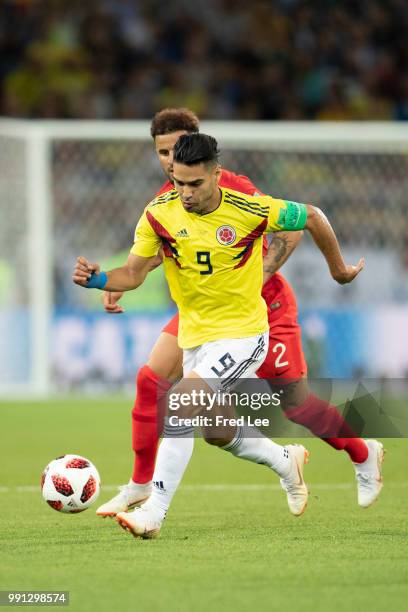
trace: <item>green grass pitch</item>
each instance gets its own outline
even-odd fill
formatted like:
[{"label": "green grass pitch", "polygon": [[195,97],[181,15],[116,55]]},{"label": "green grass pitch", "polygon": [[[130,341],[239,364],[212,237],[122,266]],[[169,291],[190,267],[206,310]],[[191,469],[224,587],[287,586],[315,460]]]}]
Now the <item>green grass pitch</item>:
[{"label": "green grass pitch", "polygon": [[[278,479],[270,470],[232,457],[197,440],[194,455],[158,540],[138,541],[118,527],[113,520],[96,518],[94,508],[77,515],[61,515],[44,504],[38,487],[43,467],[56,456],[69,452],[82,454],[96,463],[105,486],[125,483],[130,476],[130,402],[124,400],[86,401],[75,398],[50,402],[1,403],[0,523],[1,527],[0,590],[70,590],[70,611],[153,611],[160,610],[198,611],[296,610],[309,611],[404,610],[408,596],[408,441],[395,439],[383,440],[387,451],[384,467],[385,486],[379,501],[367,511],[357,508],[353,469],[345,454],[333,451],[319,440],[304,440],[312,455],[305,473],[311,492],[308,509],[301,518],[292,517],[287,510],[285,494],[277,487]],[[115,494],[112,488],[102,489],[98,504]]]}]

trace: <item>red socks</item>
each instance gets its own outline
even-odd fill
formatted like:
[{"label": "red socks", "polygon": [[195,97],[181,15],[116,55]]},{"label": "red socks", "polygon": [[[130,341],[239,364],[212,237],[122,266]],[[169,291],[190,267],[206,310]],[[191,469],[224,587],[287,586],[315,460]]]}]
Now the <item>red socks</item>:
[{"label": "red socks", "polygon": [[143,484],[152,480],[160,435],[162,427],[159,417],[159,402],[171,387],[171,383],[157,376],[146,364],[139,370],[136,380],[137,393],[132,415],[132,445],[135,455],[132,481]]},{"label": "red socks", "polygon": [[[160,401],[172,386],[170,382],[157,376],[146,364],[139,370],[136,381],[137,393],[132,415],[132,444],[135,455],[132,479],[138,483],[143,484],[152,480],[160,434],[162,427],[159,417],[159,407]],[[338,411],[336,407],[312,394],[311,393],[303,404],[285,411],[285,415],[292,421],[306,427],[315,435],[321,438],[336,450],[345,450],[354,463],[363,463],[368,458],[368,449],[366,443],[360,438],[356,438],[354,433]],[[332,437],[334,434],[346,437]]]},{"label": "red socks", "polygon": [[351,459],[354,463],[363,463],[368,457],[368,448],[366,442],[361,438],[321,438],[331,446],[337,450],[345,450],[349,455]]},{"label": "red socks", "polygon": [[[349,455],[352,461],[356,463],[362,463],[368,458],[368,449],[366,444],[363,439],[355,437],[354,433],[338,411],[336,407],[312,394],[310,394],[303,404],[285,411],[286,417],[295,423],[300,424],[308,428],[313,434],[322,439],[337,450],[345,450]],[[332,437],[333,434],[347,437]]]}]

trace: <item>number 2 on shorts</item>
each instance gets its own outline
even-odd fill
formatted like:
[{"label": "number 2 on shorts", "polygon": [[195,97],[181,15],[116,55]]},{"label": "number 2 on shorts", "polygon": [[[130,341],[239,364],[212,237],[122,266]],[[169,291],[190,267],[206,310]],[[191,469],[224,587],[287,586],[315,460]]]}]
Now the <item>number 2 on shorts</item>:
[{"label": "number 2 on shorts", "polygon": [[289,365],[289,361],[282,361],[283,356],[286,351],[286,345],[283,343],[278,343],[272,348],[273,353],[278,353],[278,354],[275,361],[275,366],[276,368],[283,367]]}]

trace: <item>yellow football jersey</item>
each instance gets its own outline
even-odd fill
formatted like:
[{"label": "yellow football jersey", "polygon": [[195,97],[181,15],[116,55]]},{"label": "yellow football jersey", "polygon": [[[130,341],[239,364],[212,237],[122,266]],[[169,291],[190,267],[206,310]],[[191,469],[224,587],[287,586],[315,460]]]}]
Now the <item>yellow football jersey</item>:
[{"label": "yellow football jersey", "polygon": [[136,227],[134,244],[131,250],[132,254],[147,257],[156,255],[160,247],[163,247],[165,271],[171,294],[178,307],[180,319],[178,340],[181,348],[193,348],[206,342],[227,338],[245,338],[265,332],[268,328],[266,304],[261,296],[263,278],[262,259],[262,237],[264,233],[282,230],[299,230],[305,227],[307,215],[306,205],[265,196],[250,196],[228,189],[221,189],[222,198],[218,209],[205,215],[185,211],[176,190],[170,191],[158,197],[147,206]]}]

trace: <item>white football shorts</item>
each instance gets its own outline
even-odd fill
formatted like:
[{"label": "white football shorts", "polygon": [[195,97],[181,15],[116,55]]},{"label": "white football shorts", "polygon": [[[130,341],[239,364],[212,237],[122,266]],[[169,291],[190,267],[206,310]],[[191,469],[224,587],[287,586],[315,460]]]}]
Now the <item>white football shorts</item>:
[{"label": "white football shorts", "polygon": [[228,391],[238,384],[240,379],[254,377],[255,373],[262,364],[267,355],[269,339],[269,333],[265,333],[251,337],[236,339],[225,339],[213,341],[190,349],[183,349],[183,369],[184,375],[192,371],[205,380],[214,391]]}]

